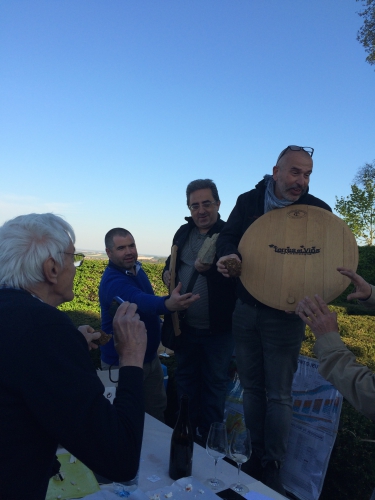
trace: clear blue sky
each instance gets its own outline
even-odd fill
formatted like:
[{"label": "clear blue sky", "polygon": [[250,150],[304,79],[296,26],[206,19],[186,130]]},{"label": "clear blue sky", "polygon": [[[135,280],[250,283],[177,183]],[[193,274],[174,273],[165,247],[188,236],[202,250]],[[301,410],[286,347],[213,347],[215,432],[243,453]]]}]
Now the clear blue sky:
[{"label": "clear blue sky", "polygon": [[197,178],[212,178],[217,184],[222,202],[221,216],[227,218],[239,194],[253,188],[265,173],[270,173],[280,151],[289,144],[315,147],[314,168],[309,191],[334,206],[336,196],[347,196],[357,168],[375,159],[375,71],[365,61],[365,51],[355,38],[362,21],[357,14],[362,4],[349,0],[0,0],[0,224],[19,214],[51,211],[65,217],[76,230],[78,249],[104,250],[103,236],[111,227],[124,226],[134,234],[140,254],[168,255],[173,235],[188,214],[185,198],[186,184]]}]

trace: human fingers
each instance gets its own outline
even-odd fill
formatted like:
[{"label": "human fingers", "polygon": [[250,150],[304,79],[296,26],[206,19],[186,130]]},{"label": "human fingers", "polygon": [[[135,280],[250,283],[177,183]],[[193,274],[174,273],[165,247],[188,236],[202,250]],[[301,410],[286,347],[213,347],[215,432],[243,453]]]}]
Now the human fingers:
[{"label": "human fingers", "polygon": [[206,264],[202,263],[202,261],[198,258],[197,260],[196,258],[195,265],[194,263],[195,269],[199,272],[204,272],[211,268],[211,264]]},{"label": "human fingers", "polygon": [[218,262],[216,263],[218,272],[220,272],[224,277],[228,277],[229,279],[229,274],[228,270],[220,259],[220,260],[216,261]]},{"label": "human fingers", "polygon": [[352,283],[357,287],[362,287],[368,285],[368,283],[359,275],[353,271],[353,270],[341,267],[338,267],[337,270],[342,274],[346,276],[351,279]]},{"label": "human fingers", "polygon": [[316,300],[316,304],[310,297],[305,297],[303,301],[305,311],[307,308],[310,311],[315,315],[330,313],[328,307],[324,301],[320,296],[316,294],[315,296],[314,296]]},{"label": "human fingers", "polygon": [[233,258],[239,261],[240,263],[241,261],[241,260],[237,254],[230,254],[222,258],[225,260],[228,259],[233,259]]},{"label": "human fingers", "polygon": [[101,337],[101,333],[100,332],[96,332],[90,333],[89,332],[84,335],[88,344],[89,350],[96,349],[99,347],[97,343],[95,343],[95,340],[99,339]]},{"label": "human fingers", "polygon": [[139,314],[135,311],[137,311],[137,304],[126,301],[119,306],[113,319],[113,326],[114,332],[120,331],[123,324],[124,317],[128,321],[133,319],[137,321],[140,319]]},{"label": "human fingers", "polygon": [[365,284],[367,284],[363,278],[353,271],[353,270],[340,267],[336,269],[343,275],[348,277],[357,289],[361,289]]},{"label": "human fingers", "polygon": [[93,333],[95,331],[94,328],[89,325],[80,325],[78,328],[78,329],[81,333],[85,335],[87,333]]},{"label": "human fingers", "polygon": [[175,310],[182,310],[186,309],[193,303],[200,298],[199,294],[196,294],[188,293],[178,297],[178,298],[175,305]]},{"label": "human fingers", "polygon": [[180,296],[180,304],[187,307],[194,302],[200,298],[200,296],[199,294],[195,294],[189,293]]},{"label": "human fingers", "polygon": [[113,319],[114,323],[119,320],[122,316],[127,315],[131,316],[135,314],[137,309],[137,305],[128,301],[124,301],[126,302],[121,303],[117,309],[117,310]]},{"label": "human fingers", "polygon": [[180,281],[172,292],[172,294],[178,294],[179,296],[182,287],[182,283]]},{"label": "human fingers", "polygon": [[295,310],[295,314],[298,314],[303,311],[304,307],[304,299],[301,299],[298,303]]},{"label": "human fingers", "polygon": [[318,294],[315,294],[315,299],[318,305],[318,311],[324,313],[322,314],[326,314],[330,313],[330,311],[327,304],[325,302]]},{"label": "human fingers", "polygon": [[139,316],[137,313],[132,316],[126,314],[120,318],[114,330],[114,346],[119,355],[119,366],[137,366],[141,368],[143,367],[144,356],[147,345],[147,333],[144,322],[139,320]]},{"label": "human fingers", "polygon": [[343,267],[337,267],[337,271],[338,271],[342,274],[350,278],[351,279],[355,277],[356,275],[356,274],[353,270]]},{"label": "human fingers", "polygon": [[317,311],[318,311],[318,307],[315,304],[309,297],[306,297],[300,301],[296,309],[297,311],[298,309],[298,314],[302,314],[306,317],[314,317]]},{"label": "human fingers", "polygon": [[93,340],[100,338],[101,334],[100,332],[95,332],[94,328],[93,328],[89,325],[82,325],[78,327],[78,329],[82,334],[87,342],[89,349],[89,350],[94,349],[98,347],[94,342],[93,344]]},{"label": "human fingers", "polygon": [[166,286],[169,287],[170,283],[170,273],[168,270],[164,272],[163,277],[163,281]]},{"label": "human fingers", "polygon": [[355,287],[355,291],[347,296],[347,300],[356,300],[354,299],[362,300],[366,300],[370,298],[372,294],[372,288],[370,284],[363,278],[352,270],[344,268],[337,268],[340,273],[350,278]]},{"label": "human fingers", "polygon": [[296,309],[296,314],[301,318],[304,323],[308,325],[312,330],[313,328],[313,322],[315,321],[316,317],[311,308],[309,303],[307,302],[305,297],[305,299],[301,300],[298,305]]},{"label": "human fingers", "polygon": [[99,345],[92,341],[98,339],[100,336],[101,335],[100,332],[94,332],[99,334],[99,336],[93,336],[91,341],[89,342],[88,343],[89,350],[96,349],[100,346]]},{"label": "human fingers", "polygon": [[224,273],[222,274],[228,273],[228,271],[224,264],[222,263],[217,262],[217,268],[219,272]]},{"label": "human fingers", "polygon": [[359,289],[359,287],[356,287],[356,291],[355,291],[347,296],[347,301],[354,300],[359,300],[364,301],[368,300],[371,296],[372,294],[372,290],[370,286],[371,285],[367,285],[369,286],[363,289]]},{"label": "human fingers", "polygon": [[240,263],[241,261],[241,260],[237,254],[231,254],[220,257],[220,259],[216,262],[222,264],[224,262],[229,259],[234,259],[239,261]]},{"label": "human fingers", "polygon": [[122,304],[117,311],[113,322],[114,330],[115,334],[123,336],[129,335],[131,336],[136,333],[140,333],[145,332],[145,328],[144,323],[140,321],[140,317],[137,311],[137,304],[127,302]]}]

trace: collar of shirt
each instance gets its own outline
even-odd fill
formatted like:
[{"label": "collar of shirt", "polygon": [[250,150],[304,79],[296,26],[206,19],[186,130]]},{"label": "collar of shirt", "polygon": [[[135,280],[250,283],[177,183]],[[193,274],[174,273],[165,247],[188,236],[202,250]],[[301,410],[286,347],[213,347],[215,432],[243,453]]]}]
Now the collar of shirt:
[{"label": "collar of shirt", "polygon": [[[133,272],[130,271],[114,264],[110,259],[108,265],[108,266],[117,270],[121,272],[126,275],[130,276],[134,276]],[[137,261],[134,267],[135,271],[135,275],[137,275],[142,266],[141,262]]]}]

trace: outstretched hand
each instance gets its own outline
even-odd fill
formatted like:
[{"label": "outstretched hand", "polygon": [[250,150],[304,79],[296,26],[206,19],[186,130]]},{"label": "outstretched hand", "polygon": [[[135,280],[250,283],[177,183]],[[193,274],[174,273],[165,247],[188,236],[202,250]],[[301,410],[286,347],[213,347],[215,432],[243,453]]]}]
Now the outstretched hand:
[{"label": "outstretched hand", "polygon": [[308,297],[306,297],[299,302],[296,309],[296,312],[300,317],[310,328],[316,338],[317,338],[327,333],[334,331],[338,332],[337,316],[335,312],[331,312],[325,302],[319,295],[315,295],[316,304]]},{"label": "outstretched hand", "polygon": [[169,311],[173,312],[175,311],[179,311],[187,309],[191,304],[200,298],[199,294],[187,293],[180,296],[180,292],[182,287],[182,283],[180,281],[177,286],[171,293],[170,297],[165,300],[165,305]]},{"label": "outstretched hand", "polygon": [[78,330],[82,333],[86,340],[87,341],[89,350],[98,348],[98,345],[92,341],[99,339],[101,335],[101,333],[96,331],[89,325],[82,325],[78,327]]},{"label": "outstretched hand", "polygon": [[338,267],[337,270],[342,274],[350,278],[352,282],[355,287],[355,291],[347,296],[347,300],[365,300],[369,299],[372,293],[372,289],[369,283],[368,283],[360,276],[353,271],[349,269],[341,267]]}]

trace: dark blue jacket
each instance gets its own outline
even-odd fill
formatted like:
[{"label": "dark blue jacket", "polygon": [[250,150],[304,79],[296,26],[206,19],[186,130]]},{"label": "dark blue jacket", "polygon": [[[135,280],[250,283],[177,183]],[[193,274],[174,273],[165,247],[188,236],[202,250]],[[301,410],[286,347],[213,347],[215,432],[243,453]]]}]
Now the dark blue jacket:
[{"label": "dark blue jacket", "polygon": [[[124,301],[128,301],[134,303],[138,306],[137,312],[140,316],[141,321],[145,323],[148,341],[144,361],[145,363],[150,362],[155,358],[160,343],[161,331],[161,324],[159,316],[170,312],[165,305],[166,296],[162,297],[155,296],[150,282],[146,274],[141,267],[136,275],[125,274],[127,272],[110,261],[107,267],[103,274],[99,288],[99,298],[101,310],[102,328],[107,334],[113,334],[112,318],[109,313],[109,309],[115,296],[121,297]],[[118,365],[118,356],[114,346],[113,338],[107,344],[101,347],[101,358],[105,363]]]}]

